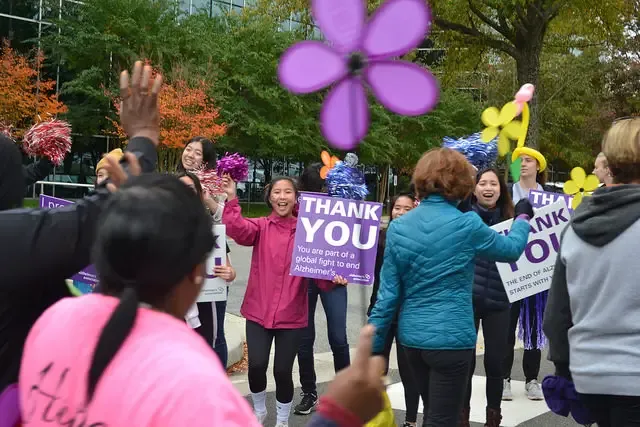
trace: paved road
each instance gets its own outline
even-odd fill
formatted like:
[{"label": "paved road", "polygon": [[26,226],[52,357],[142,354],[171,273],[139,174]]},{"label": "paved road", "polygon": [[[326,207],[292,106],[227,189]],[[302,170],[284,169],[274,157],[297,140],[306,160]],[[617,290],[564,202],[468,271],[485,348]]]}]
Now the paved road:
[{"label": "paved road", "polygon": [[[560,417],[549,412],[544,402],[531,402],[524,397],[524,378],[522,370],[522,349],[516,351],[513,373],[513,382],[514,402],[503,402],[503,420],[501,426],[546,427],[578,426],[573,420]],[[319,393],[321,394],[334,376],[332,358],[326,335],[326,322],[323,309],[318,308],[316,314],[316,327],[317,333],[315,350],[316,366]],[[231,250],[231,259],[238,272],[236,281],[230,289],[227,312],[239,315],[240,306],[243,298],[249,271],[251,248],[239,247],[232,242],[230,246]],[[362,316],[368,302],[369,292],[365,295],[366,303],[363,308],[360,287],[352,286],[349,290],[348,317],[347,315],[349,342],[355,345],[362,322]],[[471,420],[474,427],[482,426],[485,420],[484,373],[482,354],[477,361],[473,384],[472,409]],[[396,362],[392,356],[390,373],[393,383],[389,388],[389,393],[399,426],[404,422],[404,405],[403,394]],[[275,387],[270,370],[267,377],[269,378],[267,403],[270,413],[264,425],[270,427],[275,425]],[[239,391],[245,396],[249,395],[248,383],[246,374],[235,374],[231,379]],[[546,360],[546,353],[543,358],[540,380],[553,372],[553,366]],[[306,424],[308,417],[292,415],[289,427],[301,427]],[[299,386],[297,363],[294,367],[294,383]],[[300,390],[297,388],[294,403],[298,403]],[[423,418],[419,414],[418,421]],[[394,349],[391,355],[395,355]]]}]

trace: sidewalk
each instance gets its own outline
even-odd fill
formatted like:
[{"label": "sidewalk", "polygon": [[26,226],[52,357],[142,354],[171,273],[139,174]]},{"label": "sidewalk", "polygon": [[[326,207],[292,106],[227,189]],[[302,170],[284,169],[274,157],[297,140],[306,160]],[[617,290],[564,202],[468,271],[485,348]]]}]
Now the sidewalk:
[{"label": "sidewalk", "polygon": [[[225,330],[229,351],[229,356],[228,367],[237,362],[242,358],[242,349],[245,338],[245,322],[244,318],[231,314],[227,313],[225,323]],[[315,353],[315,367],[317,378],[317,383],[322,383],[331,381],[334,376],[333,356],[331,352]],[[231,381],[242,395],[249,395],[249,390],[247,373],[235,373],[230,376]],[[484,340],[481,328],[478,338],[476,350],[478,356],[484,355]],[[390,369],[397,369],[397,362],[395,344],[390,356]],[[293,375],[295,387],[299,387],[299,369],[296,361],[293,368]],[[267,375],[267,392],[275,391],[275,383],[272,375]],[[274,347],[272,347],[270,358],[270,366],[273,366]],[[523,344],[517,341],[515,349],[523,348]],[[355,355],[355,348],[351,348],[350,352],[352,360]]]}]

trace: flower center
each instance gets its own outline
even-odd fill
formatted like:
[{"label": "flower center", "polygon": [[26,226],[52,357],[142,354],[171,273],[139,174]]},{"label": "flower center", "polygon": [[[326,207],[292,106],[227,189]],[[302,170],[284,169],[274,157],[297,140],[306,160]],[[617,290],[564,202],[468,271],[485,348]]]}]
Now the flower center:
[{"label": "flower center", "polygon": [[367,62],[366,57],[362,53],[358,52],[354,52],[349,55],[347,63],[348,65],[349,74],[353,76],[360,75],[366,66]]}]

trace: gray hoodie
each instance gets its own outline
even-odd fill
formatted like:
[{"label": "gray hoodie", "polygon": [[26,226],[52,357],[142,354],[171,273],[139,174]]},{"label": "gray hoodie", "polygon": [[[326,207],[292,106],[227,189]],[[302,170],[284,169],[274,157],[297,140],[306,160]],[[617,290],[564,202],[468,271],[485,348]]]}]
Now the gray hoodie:
[{"label": "gray hoodie", "polygon": [[558,376],[571,374],[578,393],[594,394],[640,396],[640,263],[637,258],[640,253],[640,185],[622,185],[601,188],[585,199],[575,212],[569,227],[564,231],[544,316],[543,328],[549,342],[549,359],[554,362]]}]

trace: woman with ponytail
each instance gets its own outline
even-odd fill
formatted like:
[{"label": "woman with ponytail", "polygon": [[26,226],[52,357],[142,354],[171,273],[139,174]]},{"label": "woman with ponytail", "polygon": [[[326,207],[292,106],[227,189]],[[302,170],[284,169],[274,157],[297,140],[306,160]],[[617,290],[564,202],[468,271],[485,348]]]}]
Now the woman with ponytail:
[{"label": "woman with ponytail", "polygon": [[204,282],[206,259],[214,244],[210,215],[206,212],[199,197],[176,177],[153,174],[130,179],[107,203],[98,226],[93,254],[103,293],[62,300],[44,313],[32,329],[26,342],[19,382],[23,423],[33,426],[64,424],[104,426],[148,426],[209,425],[258,426],[246,401],[237,393],[206,343],[186,326],[183,318],[199,294]]}]

